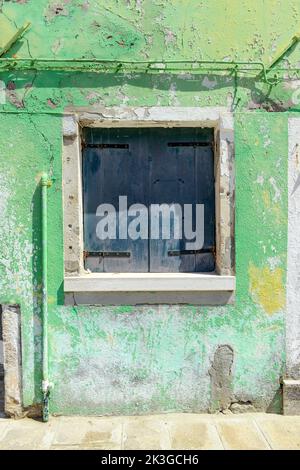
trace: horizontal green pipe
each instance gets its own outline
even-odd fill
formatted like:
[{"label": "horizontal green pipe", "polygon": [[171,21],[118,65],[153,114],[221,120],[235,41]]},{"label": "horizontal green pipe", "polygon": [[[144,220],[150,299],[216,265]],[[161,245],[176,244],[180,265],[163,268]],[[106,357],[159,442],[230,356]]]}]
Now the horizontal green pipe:
[{"label": "horizontal green pipe", "polygon": [[[296,34],[282,52],[274,59],[270,65],[266,67],[262,61],[235,61],[213,60],[179,60],[117,61],[114,59],[92,59],[94,60],[80,58],[76,59],[38,58],[21,58],[17,59],[9,58],[0,59],[0,70],[51,70],[107,72],[107,68],[112,68],[115,73],[128,66],[134,68],[140,66],[146,66],[145,72],[158,72],[166,70],[170,72],[191,71],[195,72],[199,71],[208,70],[204,66],[210,65],[209,70],[221,71],[230,69],[235,75],[239,72],[259,71],[258,80],[262,77],[263,81],[270,85],[276,85],[280,81],[276,75],[271,79],[267,77],[271,70],[283,57],[292,47],[300,41],[300,34]],[[191,69],[185,67],[187,64],[192,66]],[[223,67],[216,67],[217,64]],[[29,23],[24,30],[26,30],[29,25]],[[56,65],[61,63],[61,66]]]},{"label": "horizontal green pipe", "polygon": [[245,74],[253,73],[258,81],[262,81],[271,86],[276,85],[287,78],[278,76],[279,73],[292,73],[296,74],[293,78],[299,78],[300,67],[286,68],[278,68],[272,71],[272,77],[269,77],[270,69],[265,66],[263,62],[259,61],[232,61],[210,60],[183,60],[119,61],[111,59],[66,59],[44,58],[0,58],[0,73],[6,71],[26,71],[30,70],[37,71],[53,71],[76,72],[107,73],[116,73],[124,71],[130,71],[138,73],[191,73],[195,74],[212,71],[219,72],[229,72],[237,78],[238,73]]},{"label": "horizontal green pipe", "polygon": [[265,82],[271,85],[278,83],[277,78],[268,79],[267,74],[267,70],[263,62],[257,61],[232,61],[210,60],[170,60],[166,61],[162,60],[140,61],[118,61],[110,59],[96,59],[92,60],[86,59],[77,59],[27,58],[14,59],[12,58],[0,58],[0,71],[9,70],[48,70],[81,71],[103,72],[110,71],[117,72],[127,68],[136,70],[141,66],[144,72],[158,72],[162,71],[187,72],[191,72],[195,73],[199,71],[209,70],[224,71],[229,70],[235,73],[256,72],[260,72]]}]

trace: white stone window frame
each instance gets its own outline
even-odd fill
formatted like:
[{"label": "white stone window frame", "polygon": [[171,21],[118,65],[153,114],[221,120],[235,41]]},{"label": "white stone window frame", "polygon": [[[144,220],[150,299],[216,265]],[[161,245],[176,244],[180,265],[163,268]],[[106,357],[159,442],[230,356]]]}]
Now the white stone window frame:
[{"label": "white stone window frame", "polygon": [[[114,303],[114,295],[123,293],[132,294],[143,303],[143,294],[152,294],[150,301],[160,303],[160,293],[162,302],[184,303],[188,302],[210,304],[232,302],[235,289],[234,258],[234,130],[233,114],[226,108],[216,107],[117,107],[105,108],[101,107],[94,109],[72,109],[63,118],[63,189],[64,233],[64,284],[65,298],[76,300],[75,296],[84,298],[83,303],[101,303],[106,296],[109,303]],[[89,273],[84,268],[84,256],[82,186],[82,164],[81,129],[85,127],[99,128],[122,127],[194,127],[214,129],[215,206],[216,230],[216,269],[214,273]],[[214,293],[224,293],[225,297],[215,296]]]},{"label": "white stone window frame", "polygon": [[283,381],[283,414],[288,415],[300,415],[300,316],[299,312],[300,298],[300,279],[299,275],[300,265],[300,164],[300,118],[295,116],[288,119],[288,142],[289,146],[288,163],[288,238],[287,261],[287,284],[286,291],[287,305],[285,323],[286,329],[285,333],[286,347],[286,369]]}]

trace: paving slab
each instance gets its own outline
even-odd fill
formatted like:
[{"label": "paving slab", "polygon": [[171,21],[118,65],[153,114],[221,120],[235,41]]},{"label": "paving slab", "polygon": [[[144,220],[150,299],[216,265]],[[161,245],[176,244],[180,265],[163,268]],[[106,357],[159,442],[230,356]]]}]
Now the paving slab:
[{"label": "paving slab", "polygon": [[228,450],[267,450],[271,448],[268,442],[254,421],[249,417],[244,415],[243,418],[234,418],[230,416],[226,418],[215,418],[217,429],[225,449]]},{"label": "paving slab", "polygon": [[45,450],[50,449],[52,441],[53,440],[55,431],[53,422],[45,423],[26,418],[25,419],[15,420],[9,420],[9,422],[0,441],[0,450]]},{"label": "paving slab", "polygon": [[72,447],[80,446],[82,448],[105,449],[113,450],[116,449],[121,449],[122,437],[122,419],[118,417],[106,417],[61,417],[59,419],[58,428],[52,444],[52,448],[73,446]]},{"label": "paving slab", "polygon": [[211,416],[207,415],[183,414],[179,414],[177,415],[171,415],[168,419],[168,427],[171,443],[171,449],[178,450],[199,450],[203,449],[212,450],[223,450],[223,445]]},{"label": "paving slab", "polygon": [[10,420],[8,419],[0,418],[0,440],[1,440],[5,432],[7,427],[8,427]]},{"label": "paving slab", "polygon": [[51,446],[68,446],[79,445],[83,439],[86,432],[87,426],[87,422],[88,418],[76,417],[55,417],[50,419],[56,422],[57,426],[55,435]]},{"label": "paving slab", "polygon": [[14,450],[21,449],[39,449],[72,450],[83,449],[106,450],[183,450],[240,449],[244,450],[269,449],[300,449],[300,416],[285,416],[257,413],[238,415],[170,414],[147,416],[123,417],[50,417],[50,421],[46,423],[26,418],[18,420],[8,419],[0,419],[0,449]]},{"label": "paving slab", "polygon": [[121,418],[99,418],[95,420],[89,420],[87,428],[86,433],[80,445],[85,449],[97,449],[106,450],[104,449],[112,450],[116,450],[121,449],[122,445],[123,424]]},{"label": "paving slab", "polygon": [[123,449],[128,450],[159,450],[163,449],[167,450],[171,448],[170,439],[167,426],[168,420],[168,415],[162,415],[160,416],[147,416],[129,417],[124,420],[123,435]]},{"label": "paving slab", "polygon": [[288,416],[260,414],[254,417],[257,424],[274,450],[300,450],[300,416]]}]

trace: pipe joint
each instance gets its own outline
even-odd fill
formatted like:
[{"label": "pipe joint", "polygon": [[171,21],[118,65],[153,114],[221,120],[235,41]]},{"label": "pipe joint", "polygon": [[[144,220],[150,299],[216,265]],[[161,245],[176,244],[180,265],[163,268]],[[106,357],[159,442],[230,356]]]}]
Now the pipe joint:
[{"label": "pipe joint", "polygon": [[45,186],[48,187],[52,186],[52,180],[48,178],[48,175],[47,174],[43,174],[41,178],[41,185],[45,187]]},{"label": "pipe joint", "polygon": [[53,390],[53,383],[48,381],[49,380],[43,380],[42,383],[42,392],[44,393],[48,393],[52,388]]}]

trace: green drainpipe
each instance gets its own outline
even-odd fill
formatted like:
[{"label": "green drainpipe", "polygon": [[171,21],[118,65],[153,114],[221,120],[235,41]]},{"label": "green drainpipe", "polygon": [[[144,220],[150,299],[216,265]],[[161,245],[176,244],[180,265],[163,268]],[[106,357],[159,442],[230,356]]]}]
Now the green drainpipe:
[{"label": "green drainpipe", "polygon": [[43,422],[47,422],[49,419],[49,407],[50,389],[48,363],[48,297],[47,276],[48,268],[47,270],[48,261],[47,250],[48,246],[47,231],[48,227],[47,210],[47,191],[51,183],[48,178],[48,174],[43,174],[41,178],[42,202],[42,383],[43,401],[42,414]]}]

